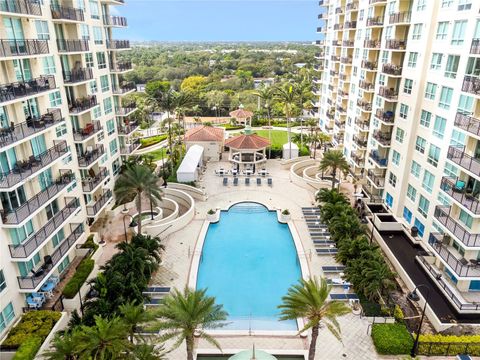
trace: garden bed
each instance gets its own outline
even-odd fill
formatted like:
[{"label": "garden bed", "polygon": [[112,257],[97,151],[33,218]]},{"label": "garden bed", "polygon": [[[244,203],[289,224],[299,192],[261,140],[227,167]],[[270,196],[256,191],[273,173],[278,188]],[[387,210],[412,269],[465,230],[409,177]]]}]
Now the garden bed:
[{"label": "garden bed", "polygon": [[151,137],[139,139],[141,144],[140,149],[144,149],[157,144],[167,139],[168,137],[167,133],[162,135],[156,135]]},{"label": "garden bed", "polygon": [[405,325],[397,323],[391,324],[372,324],[372,336],[373,342],[378,353],[382,355],[400,355],[409,354],[413,344],[413,340]]},{"label": "garden bed", "polygon": [[93,270],[94,266],[94,260],[88,257],[82,260],[77,267],[75,273],[65,286],[62,292],[63,296],[67,299],[73,299],[80,290],[80,289],[86,281],[88,277]]}]

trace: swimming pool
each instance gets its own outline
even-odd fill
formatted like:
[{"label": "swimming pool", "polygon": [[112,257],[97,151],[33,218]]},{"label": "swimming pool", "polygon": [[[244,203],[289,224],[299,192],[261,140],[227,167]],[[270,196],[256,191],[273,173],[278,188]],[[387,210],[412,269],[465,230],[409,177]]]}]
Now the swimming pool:
[{"label": "swimming pool", "polygon": [[204,242],[197,275],[197,288],[207,288],[208,295],[215,296],[217,304],[222,304],[229,315],[229,324],[222,329],[235,330],[298,330],[296,321],[279,321],[277,307],[281,302],[281,297],[285,295],[289,287],[301,278],[301,270],[294,242],[288,226],[278,222],[276,213],[257,203],[244,202],[234,205],[227,211],[223,211],[219,223],[210,224]]}]

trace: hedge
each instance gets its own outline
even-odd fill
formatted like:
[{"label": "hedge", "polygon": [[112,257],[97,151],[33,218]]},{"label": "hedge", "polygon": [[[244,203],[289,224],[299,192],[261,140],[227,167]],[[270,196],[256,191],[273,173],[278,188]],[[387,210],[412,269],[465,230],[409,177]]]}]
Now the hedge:
[{"label": "hedge", "polygon": [[39,310],[25,313],[18,324],[10,330],[6,339],[2,344],[2,348],[18,348],[29,339],[36,337],[40,339],[43,342],[61,316],[61,313],[48,310]]},{"label": "hedge", "polygon": [[62,293],[65,298],[70,299],[74,298],[76,294],[77,294],[81,287],[85,282],[92,271],[94,267],[94,260],[89,258],[84,258],[78,266],[74,275],[68,282],[64,288]]},{"label": "hedge", "polygon": [[162,135],[158,135],[146,138],[140,139],[141,146],[140,147],[141,149],[146,148],[153,145],[157,144],[167,139],[168,137],[167,133]]},{"label": "hedge", "polygon": [[98,249],[99,245],[94,242],[94,236],[92,233],[87,239],[81,246],[81,248],[91,249],[93,250],[92,254]]},{"label": "hedge", "polygon": [[235,130],[244,129],[244,126],[242,125],[235,125],[227,124],[223,124],[218,126],[225,128],[225,130]]},{"label": "hedge", "polygon": [[[419,338],[418,354],[426,354],[442,356],[454,356],[461,353],[464,353],[468,344],[468,354],[474,356],[480,356],[480,335],[462,335],[462,336],[434,334],[421,334]],[[439,343],[432,345],[430,343]]]},{"label": "hedge", "polygon": [[13,358],[13,360],[31,360],[35,359],[35,357],[41,346],[43,342],[43,340],[37,336],[33,336],[22,343],[22,344],[18,349],[15,354]]},{"label": "hedge", "polygon": [[373,324],[372,329],[372,334],[373,342],[378,353],[384,355],[398,355],[409,354],[413,344],[413,340],[405,325],[397,323],[391,324]]}]

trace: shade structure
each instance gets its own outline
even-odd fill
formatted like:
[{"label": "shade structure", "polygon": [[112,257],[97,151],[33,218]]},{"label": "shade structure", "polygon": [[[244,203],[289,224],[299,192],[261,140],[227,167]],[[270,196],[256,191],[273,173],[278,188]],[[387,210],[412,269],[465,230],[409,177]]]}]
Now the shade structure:
[{"label": "shade structure", "polygon": [[198,145],[194,145],[189,148],[182,162],[177,170],[177,180],[180,182],[192,182],[198,180],[199,167],[202,165],[203,152],[204,150],[202,146]]},{"label": "shade structure", "polygon": [[[245,350],[229,358],[229,360],[253,360],[251,359],[260,360],[277,360],[277,358],[263,351],[259,350]],[[255,354],[253,354],[253,351],[255,351]]]},{"label": "shade structure", "polygon": [[225,142],[225,146],[231,148],[235,150],[258,150],[266,148],[270,145],[270,141],[265,138],[253,133],[249,134],[241,134],[226,140]]},{"label": "shade structure", "polygon": [[229,113],[231,117],[235,118],[239,123],[247,124],[247,121],[253,116],[253,112],[246,110],[243,107],[243,105],[240,105],[238,109],[233,111]]},{"label": "shade structure", "polygon": [[218,141],[223,142],[225,129],[221,128],[209,126],[200,126],[191,129],[186,132],[185,137],[185,141],[195,142]]}]

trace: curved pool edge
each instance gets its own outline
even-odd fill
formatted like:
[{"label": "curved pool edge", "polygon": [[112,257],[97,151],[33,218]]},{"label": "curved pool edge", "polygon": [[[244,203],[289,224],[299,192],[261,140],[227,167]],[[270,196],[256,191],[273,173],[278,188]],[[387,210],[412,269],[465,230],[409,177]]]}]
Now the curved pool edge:
[{"label": "curved pool edge", "polygon": [[[199,266],[204,244],[210,223],[212,223],[209,220],[205,219],[197,239],[190,265],[188,282],[187,285],[189,288],[196,289]],[[280,330],[208,330],[209,333],[217,335],[260,335],[275,335],[294,336],[298,335],[304,326],[304,322],[302,318],[297,318],[297,324],[298,330],[294,331]],[[310,275],[307,259],[299,234],[291,219],[287,223],[289,230],[293,240],[300,266],[301,275],[303,279],[308,279]],[[233,206],[241,203],[250,202],[256,203],[262,205],[270,211],[276,211],[277,215],[277,221],[281,224],[280,218],[281,210],[267,205],[258,201],[242,200],[244,201],[238,201],[225,207],[220,209],[222,211],[227,211]],[[221,221],[221,213],[218,220]]]}]

